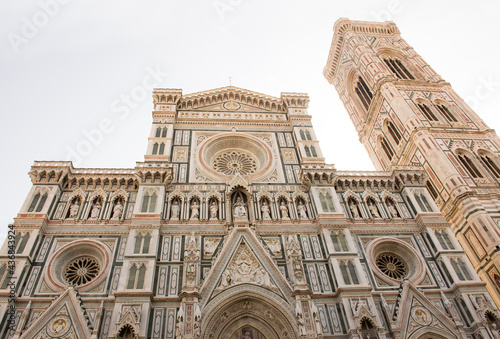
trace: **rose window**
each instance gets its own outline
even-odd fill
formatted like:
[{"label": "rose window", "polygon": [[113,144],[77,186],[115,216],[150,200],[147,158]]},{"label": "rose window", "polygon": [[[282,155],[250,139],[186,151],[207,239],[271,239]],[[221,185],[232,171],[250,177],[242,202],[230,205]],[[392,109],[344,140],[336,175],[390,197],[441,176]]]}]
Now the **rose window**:
[{"label": "rose window", "polygon": [[242,175],[248,175],[256,172],[257,168],[257,164],[255,160],[250,156],[244,153],[237,151],[232,151],[228,153],[223,153],[217,156],[213,161],[213,166],[216,171],[228,175],[234,175],[238,173]]},{"label": "rose window", "polygon": [[99,263],[96,259],[89,257],[81,257],[72,261],[67,267],[64,274],[64,277],[67,282],[72,285],[77,286],[83,285],[88,283],[98,276],[100,269]]},{"label": "rose window", "polygon": [[377,256],[376,263],[377,267],[386,275],[396,280],[400,280],[406,277],[408,273],[408,269],[406,264],[403,259],[396,255],[391,253],[383,253]]}]

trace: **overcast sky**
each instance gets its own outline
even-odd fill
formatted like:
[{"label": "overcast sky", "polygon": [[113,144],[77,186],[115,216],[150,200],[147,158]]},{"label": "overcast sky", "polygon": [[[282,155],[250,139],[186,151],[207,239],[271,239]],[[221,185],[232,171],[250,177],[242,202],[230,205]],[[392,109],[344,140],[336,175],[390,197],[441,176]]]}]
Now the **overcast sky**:
[{"label": "overcast sky", "polygon": [[279,97],[281,92],[305,92],[310,94],[310,113],[326,160],[341,170],[374,170],[372,165],[333,86],[329,85],[322,74],[332,39],[334,22],[341,17],[369,21],[395,21],[404,39],[465,99],[492,128],[500,128],[500,67],[499,63],[500,1],[407,1],[399,0],[335,1],[194,0],[188,1],[76,1],[60,0],[24,1],[0,1],[0,106],[2,117],[0,129],[3,189],[0,195],[0,242],[6,236],[7,226],[17,214],[31,186],[27,173],[34,160],[73,160],[76,167],[96,167],[133,168],[136,161],[143,161],[151,124],[152,88],[180,88],[184,94],[227,86],[231,77],[235,86]]}]

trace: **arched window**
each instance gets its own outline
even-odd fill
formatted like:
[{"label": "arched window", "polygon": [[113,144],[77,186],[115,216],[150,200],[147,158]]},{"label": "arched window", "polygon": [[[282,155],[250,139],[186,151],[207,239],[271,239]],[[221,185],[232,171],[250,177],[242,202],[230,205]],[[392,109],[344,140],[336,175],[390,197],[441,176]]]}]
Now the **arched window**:
[{"label": "arched window", "polygon": [[331,235],[335,251],[338,252],[344,251],[348,251],[348,248],[344,233],[339,231],[340,232],[332,233],[332,235]]},{"label": "arched window", "polygon": [[305,132],[307,140],[312,140],[310,132],[307,130],[305,131],[307,132]]},{"label": "arched window", "polygon": [[321,205],[324,212],[335,212],[334,204],[331,195],[325,192],[323,192],[319,194],[319,196]]},{"label": "arched window", "polygon": [[157,196],[154,192],[150,197],[149,210],[150,213],[155,211],[156,200]]},{"label": "arched window", "polygon": [[159,149],[159,153],[157,154],[162,155],[164,154],[165,144],[166,143],[161,143]]},{"label": "arched window", "polygon": [[483,163],[491,172],[496,178],[500,178],[500,170],[495,161],[486,154],[482,153],[484,154],[480,154],[480,158]]},{"label": "arched window", "polygon": [[151,240],[151,236],[148,232],[144,235],[140,233],[136,236],[134,248],[134,254],[138,254],[140,253],[145,254],[149,253],[149,249]]},{"label": "arched window", "polygon": [[143,237],[141,233],[139,233],[136,237],[135,239],[134,254],[137,254],[141,252],[142,243]]},{"label": "arched window", "polygon": [[127,289],[134,289],[137,272],[137,267],[138,266],[134,265],[130,268],[129,275],[129,277],[127,285]]},{"label": "arched window", "polygon": [[157,196],[156,193],[151,193],[147,192],[143,195],[143,199],[141,211],[143,213],[151,213],[155,211],[155,208]]},{"label": "arched window", "polygon": [[472,178],[483,178],[482,174],[479,171],[471,159],[470,157],[465,154],[459,153],[457,156],[462,165],[464,166]]},{"label": "arched window", "polygon": [[[5,277],[5,280],[10,280],[8,279],[7,278],[8,274],[6,274],[7,270],[7,264],[4,264],[0,266],[0,284]],[[3,286],[3,283],[2,284]]]},{"label": "arched window", "polygon": [[141,210],[142,213],[143,211],[143,213],[147,212],[149,204],[149,200],[150,198],[148,194],[144,194],[143,198],[143,202]]},{"label": "arched window", "polygon": [[386,138],[382,137],[380,141],[381,146],[389,160],[392,160],[394,156],[394,152],[392,149],[392,148],[387,141]]},{"label": "arched window", "polygon": [[158,143],[155,143],[153,146],[152,154],[155,155],[158,153]]},{"label": "arched window", "polygon": [[[24,236],[20,237],[20,239],[21,241],[16,242],[17,250],[16,249],[16,254],[21,254],[24,250],[29,239],[30,235],[29,233],[25,233]],[[20,232],[19,234],[18,232],[19,236],[21,236]]]},{"label": "arched window", "polygon": [[309,148],[306,144],[306,146],[304,146],[305,152],[307,157],[311,157],[311,153]]},{"label": "arched window", "polygon": [[310,149],[313,157],[317,157],[317,154],[314,146],[310,146]]},{"label": "arched window", "polygon": [[157,127],[156,132],[155,138],[156,137],[160,137],[161,133],[161,127]]},{"label": "arched window", "polygon": [[413,75],[411,74],[399,59],[391,58],[384,58],[384,62],[395,75],[400,79],[414,79]]},{"label": "arched window", "polygon": [[417,106],[423,115],[430,121],[439,121],[431,110],[427,105],[423,103],[418,103]]},{"label": "arched window", "polygon": [[451,257],[450,262],[458,277],[460,281],[468,280],[472,280],[472,277],[469,272],[462,259],[458,258],[452,258]]},{"label": "arched window", "polygon": [[162,138],[166,137],[167,133],[167,128],[165,127],[163,127],[162,132],[161,138],[162,136]]},{"label": "arched window", "polygon": [[426,187],[434,200],[436,200],[439,196],[433,184],[429,181],[426,182]]},{"label": "arched window", "polygon": [[458,122],[454,115],[451,112],[448,108],[447,106],[440,104],[436,105],[436,106],[445,117],[448,121],[453,122]]},{"label": "arched window", "polygon": [[398,146],[402,137],[399,131],[395,125],[390,121],[388,121],[387,126],[387,128],[394,141],[395,141]]},{"label": "arched window", "polygon": [[335,212],[334,204],[332,198],[330,194],[326,194],[326,200],[328,207],[329,211],[331,212]]},{"label": "arched window", "polygon": [[304,130],[300,130],[301,141],[302,140],[306,140],[306,139],[305,135]]},{"label": "arched window", "polygon": [[421,196],[419,193],[415,193],[414,195],[415,199],[417,202],[417,203],[422,211],[425,212],[427,211],[422,201]]},{"label": "arched window", "polygon": [[37,206],[35,211],[38,212],[40,212],[42,210],[48,195],[46,194],[48,193],[44,193],[41,197],[41,198]]},{"label": "arched window", "polygon": [[432,212],[432,208],[429,203],[425,195],[423,194],[421,194],[421,198],[424,205],[426,209],[426,211],[431,212]]},{"label": "arched window", "polygon": [[143,289],[144,287],[144,282],[145,278],[146,268],[144,264],[140,264],[139,268],[138,269],[137,264],[133,264],[129,271],[129,277],[127,285],[127,289]]},{"label": "arched window", "polygon": [[355,89],[355,91],[361,102],[366,110],[368,110],[370,106],[371,102],[373,98],[373,94],[372,93],[363,79],[364,78],[358,77],[358,80]]},{"label": "arched window", "polygon": [[451,241],[451,240],[446,232],[447,231],[436,231],[435,234],[441,246],[444,250],[453,250],[454,248],[453,244]]},{"label": "arched window", "polygon": [[36,193],[34,196],[32,201],[28,209],[28,212],[33,212],[33,211],[37,205],[38,202],[40,198],[40,193]]},{"label": "arched window", "polygon": [[117,337],[117,338],[122,339],[126,339],[131,338],[129,339],[135,338],[135,333],[131,326],[129,325],[125,325],[120,331]]},{"label": "arched window", "polygon": [[341,261],[340,263],[340,267],[344,281],[346,285],[357,284],[355,285],[359,284],[359,282],[356,271],[354,265],[352,261]]}]

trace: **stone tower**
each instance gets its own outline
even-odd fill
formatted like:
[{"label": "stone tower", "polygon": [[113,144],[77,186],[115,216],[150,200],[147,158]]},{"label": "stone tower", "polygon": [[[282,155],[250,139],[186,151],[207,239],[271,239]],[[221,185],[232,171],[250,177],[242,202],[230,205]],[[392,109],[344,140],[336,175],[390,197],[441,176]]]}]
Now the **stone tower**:
[{"label": "stone tower", "polygon": [[[498,305],[500,301],[500,234],[499,230],[500,162],[498,158],[500,140],[492,129],[488,127],[452,88],[450,84],[441,78],[401,36],[395,24],[391,22],[378,23],[353,21],[346,19],[339,19],[334,26],[334,36],[324,73],[327,80],[335,86],[353,122],[360,139],[378,170],[389,170],[404,166],[422,166],[428,174],[427,188],[451,226],[453,231]],[[419,211],[426,211],[425,203],[419,197],[408,195],[407,200]]]}]

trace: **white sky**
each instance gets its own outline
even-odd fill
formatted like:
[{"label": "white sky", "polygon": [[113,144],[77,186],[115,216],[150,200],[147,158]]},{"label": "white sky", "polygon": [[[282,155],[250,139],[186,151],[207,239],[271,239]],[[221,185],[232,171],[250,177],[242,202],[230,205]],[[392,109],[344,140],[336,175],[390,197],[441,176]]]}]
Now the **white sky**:
[{"label": "white sky", "polygon": [[[479,115],[493,128],[500,127],[500,118],[497,113],[500,102],[500,67],[499,63],[500,1],[409,1],[399,0],[335,1],[194,0],[182,1],[69,1],[54,8],[55,0],[27,1],[0,1],[0,106],[2,117],[0,130],[3,188],[0,197],[0,242],[5,238],[8,225],[17,214],[31,186],[27,173],[34,160],[66,160],[70,149],[75,150],[87,139],[84,133],[99,128],[100,123],[110,121],[113,131],[105,135],[76,166],[81,167],[134,167],[136,161],[142,161],[150,129],[152,104],[151,85],[141,88],[149,68],[168,74],[160,77],[153,87],[182,89],[184,94],[226,86],[230,75],[235,86],[279,97],[281,92],[309,92],[311,101],[309,110],[327,163],[334,163],[340,170],[373,170],[372,165],[333,86],[329,85],[322,74],[332,39],[334,22],[342,16],[355,20],[378,21],[392,20],[398,25],[403,37],[463,98],[467,98]],[[134,107],[125,115],[122,96],[135,93]],[[51,15],[44,14],[43,7],[51,11]]]}]

